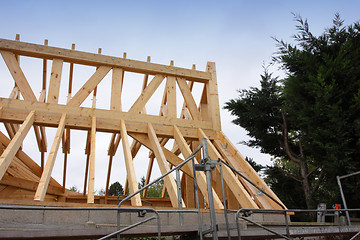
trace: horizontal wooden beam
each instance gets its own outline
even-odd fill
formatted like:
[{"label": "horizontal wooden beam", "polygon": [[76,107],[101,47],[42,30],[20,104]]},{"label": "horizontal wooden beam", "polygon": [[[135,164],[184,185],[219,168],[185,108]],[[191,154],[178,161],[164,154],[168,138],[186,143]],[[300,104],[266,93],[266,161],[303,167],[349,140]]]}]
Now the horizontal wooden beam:
[{"label": "horizontal wooden beam", "polygon": [[31,110],[36,110],[34,122],[37,125],[52,127],[57,127],[62,114],[67,113],[66,128],[89,130],[91,129],[91,117],[94,116],[97,118],[97,132],[107,132],[118,133],[120,130],[119,121],[124,119],[128,133],[147,133],[147,123],[151,123],[159,137],[173,137],[173,125],[177,125],[183,135],[187,139],[197,139],[197,128],[202,128],[209,139],[215,139],[217,135],[215,131],[211,129],[211,122],[183,119],[168,119],[164,117],[151,115],[137,114],[122,112],[116,112],[108,110],[79,107],[37,102],[0,98],[0,108],[2,107],[0,114],[0,121],[7,122],[22,123]]},{"label": "horizontal wooden beam", "polygon": [[[33,191],[35,192],[38,186],[38,182],[36,182],[19,178],[6,175],[2,178],[2,179],[0,183],[6,185],[28,190]],[[61,188],[49,185],[49,186],[47,190],[48,194],[59,195],[63,195],[64,193],[63,189]]]},{"label": "horizontal wooden beam", "polygon": [[4,39],[0,39],[0,50],[10,51],[18,55],[21,55],[46,59],[52,59],[57,58],[62,59],[66,62],[95,66],[107,65],[108,66],[121,68],[126,71],[153,75],[160,74],[186,78],[188,80],[200,82],[208,82],[211,78],[210,73],[191,69],[188,69],[165,65],[156,64],[148,62],[139,61],[122,58],[90,53],[67,49],[53,47],[23,42]]}]

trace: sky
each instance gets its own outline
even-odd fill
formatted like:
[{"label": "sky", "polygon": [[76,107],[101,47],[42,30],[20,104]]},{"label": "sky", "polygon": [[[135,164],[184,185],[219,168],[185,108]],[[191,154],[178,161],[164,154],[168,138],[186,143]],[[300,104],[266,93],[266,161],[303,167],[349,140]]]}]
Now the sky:
[{"label": "sky", "polygon": [[[295,24],[292,12],[298,14],[309,21],[310,29],[315,35],[321,34],[326,28],[331,26],[334,15],[338,12],[347,25],[359,20],[360,2],[355,0],[333,1],[292,1],[286,0],[230,1],[190,1],[186,0],[180,1],[109,1],[105,0],[99,1],[56,1],[0,0],[0,38],[14,39],[16,34],[20,34],[22,41],[41,44],[48,38],[49,45],[69,49],[74,42],[77,50],[97,53],[98,48],[102,48],[102,54],[121,57],[125,51],[129,59],[145,61],[148,55],[153,63],[168,64],[174,59],[175,66],[189,68],[195,63],[198,70],[205,70],[206,62],[211,61],[216,63],[220,106],[223,107],[225,102],[238,96],[237,90],[258,87],[263,67],[271,61],[271,57],[276,50],[276,45],[273,37],[292,43],[291,35],[295,34]],[[253,158],[257,162],[264,165],[272,164],[270,156],[260,153],[259,149],[253,149],[238,143],[249,139],[244,130],[230,122],[235,118],[222,108],[221,112],[222,130],[243,155]],[[67,187],[76,186],[82,190],[85,158],[83,152],[85,139],[81,143],[76,141],[77,137],[84,139],[84,133],[74,133],[69,159]],[[109,136],[97,133],[95,189],[99,190],[105,187],[104,182],[108,160],[106,154]],[[41,74],[33,69],[40,64],[30,62],[26,59],[20,59],[23,69],[36,95],[40,92]],[[2,86],[0,90],[0,97],[8,97],[13,86],[7,69],[2,59],[0,59],[0,74]],[[119,171],[111,176],[111,182],[117,181],[124,182],[125,174],[122,154],[117,154],[113,167]],[[24,144],[24,149],[34,160],[39,158],[34,139],[29,137]],[[53,174],[58,181],[62,183],[62,155],[59,150]],[[147,166],[140,160],[135,165],[138,180],[143,175]],[[80,79],[91,75],[87,69],[78,67],[76,77]],[[136,95],[127,94],[128,99],[124,101],[125,108]],[[49,149],[55,132],[51,129],[48,138]],[[147,153],[142,152],[138,157],[147,159]],[[274,74],[284,74],[273,68]],[[99,92],[98,96],[106,96],[106,92]],[[74,82],[74,89],[81,84]],[[98,98],[97,102],[100,106],[102,100]],[[129,76],[136,80],[138,76]],[[160,173],[155,171],[154,176]],[[3,125],[0,130],[4,132]],[[78,149],[82,154],[77,154]]]}]

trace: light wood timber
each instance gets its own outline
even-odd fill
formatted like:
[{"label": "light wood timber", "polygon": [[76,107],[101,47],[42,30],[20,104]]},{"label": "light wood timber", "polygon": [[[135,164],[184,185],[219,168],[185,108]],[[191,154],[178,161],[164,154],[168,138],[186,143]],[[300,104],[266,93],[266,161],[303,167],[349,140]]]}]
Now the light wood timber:
[{"label": "light wood timber", "polygon": [[202,96],[201,96],[199,108],[201,115],[203,120],[209,120],[210,118],[209,112],[209,108],[207,96],[207,91],[208,87],[206,87],[207,85],[205,84],[203,88]]},{"label": "light wood timber", "polygon": [[87,199],[87,203],[94,203],[94,196],[95,188],[94,190],[95,174],[95,152],[96,124],[96,117],[92,117],[91,139],[90,150],[90,156],[89,175],[88,194]]},{"label": "light wood timber", "polygon": [[86,195],[87,191],[86,192],[88,180],[89,165],[90,159],[90,153],[86,153],[86,160],[85,173],[84,182],[83,195]]},{"label": "light wood timber", "polygon": [[151,81],[148,86],[144,89],[139,97],[135,102],[128,112],[131,113],[141,113],[141,111],[145,106],[145,105],[150,98],[161,83],[165,77],[162,75],[156,75]]},{"label": "light wood timber", "polygon": [[[37,164],[26,154],[20,149],[17,152],[16,156],[13,158],[19,158],[34,174],[40,178],[42,173],[42,171],[41,167]],[[0,131],[0,143],[6,147],[10,144],[11,140],[9,139]],[[56,182],[52,177],[50,180],[50,184],[52,185],[60,188],[61,186],[60,184]]]},{"label": "light wood timber", "polygon": [[[167,162],[171,163],[172,165],[176,166],[182,163],[184,161],[172,152],[164,147],[161,147],[162,150],[166,158]],[[129,133],[130,136],[138,141],[150,150],[152,151],[152,145],[150,141],[148,136],[143,134],[133,133]],[[191,169],[185,165],[182,169],[183,173],[184,173],[190,176],[194,176],[192,174],[192,169]]]},{"label": "light wood timber", "polygon": [[197,120],[201,120],[201,117],[200,112],[199,112],[194,99],[192,95],[191,90],[187,84],[185,79],[177,78],[177,82],[185,101],[187,108],[189,111],[193,119]]},{"label": "light wood timber", "polygon": [[[284,205],[282,202],[265,182],[256,172],[236,148],[225,135],[222,131],[220,131],[219,136],[219,140],[214,141],[214,143],[218,143],[218,145],[220,145],[220,141],[222,145],[218,147],[224,148],[222,147],[226,145],[226,149],[230,152],[232,157],[229,157],[229,159],[228,163],[233,167],[236,169],[240,170],[240,172],[244,172],[247,177],[258,186],[280,203]],[[268,202],[271,204],[271,208],[274,209],[281,209],[281,208],[278,204],[273,201],[269,200]],[[258,190],[255,191],[258,192]]]},{"label": "light wood timber", "polygon": [[58,124],[56,119],[59,119],[63,113],[67,113],[67,127],[69,128],[87,130],[91,129],[91,116],[93,115],[97,117],[97,131],[104,132],[119,132],[120,128],[118,123],[122,119],[125,121],[128,132],[136,132],[147,133],[147,122],[151,123],[159,136],[163,136],[172,137],[173,128],[172,125],[176,124],[186,138],[197,138],[197,132],[196,128],[202,128],[211,139],[216,138],[217,134],[215,131],[211,130],[211,123],[203,121],[190,120],[184,119],[168,119],[158,116],[120,112],[114,114],[109,110],[85,108],[81,107],[34,102],[23,101],[14,99],[8,99],[0,98],[0,105],[3,109],[0,113],[0,120],[5,121],[21,123],[29,112],[29,108],[37,111],[37,115],[35,118],[35,123],[38,124],[51,127],[56,127]]},{"label": "light wood timber", "polygon": [[[166,158],[159,142],[154,129],[150,123],[148,125],[148,135],[150,142],[152,145],[152,150],[154,153],[158,163],[161,173],[164,174],[170,170],[166,160]],[[173,177],[172,177],[168,175],[164,179],[164,184],[167,188],[172,205],[174,208],[178,208],[177,190],[176,184]],[[185,206],[182,200],[183,207],[186,207]]]},{"label": "light wood timber", "polygon": [[[259,208],[255,202],[254,202],[249,194],[243,186],[238,180],[230,169],[226,167],[223,167],[223,171],[224,183],[229,186],[232,190],[236,198],[240,204],[242,208]],[[218,152],[214,146],[201,129],[199,129],[199,141],[204,138],[207,139],[207,142],[209,154],[210,158],[214,160],[221,159],[222,159],[222,157]],[[219,171],[219,167],[216,167],[216,170]]]},{"label": "light wood timber", "polygon": [[[36,182],[20,178],[8,176],[4,176],[0,183],[2,184],[11,186],[23,189],[34,191],[36,191],[36,190],[38,186],[38,182]],[[49,186],[47,191],[49,194],[58,195],[63,195],[64,192],[62,188],[55,187],[53,186]]]},{"label": "light wood timber", "polygon": [[34,121],[35,113],[35,111],[31,111],[28,115],[23,123],[20,128],[15,135],[0,157],[0,180],[1,180],[10,164],[20,147],[28,132]]},{"label": "light wood timber", "polygon": [[[9,98],[0,98],[0,121],[4,123],[8,133],[14,140],[20,125],[24,123],[32,110],[36,112],[32,123],[41,156],[43,170],[19,148],[3,176],[12,178],[15,182],[11,183],[6,178],[6,185],[0,183],[0,198],[25,199],[34,199],[34,188],[44,194],[42,201],[79,201],[91,203],[114,203],[115,199],[107,196],[102,197],[94,196],[95,156],[95,132],[103,132],[112,134],[108,150],[109,160],[108,172],[106,180],[106,196],[108,194],[113,159],[121,140],[128,179],[125,183],[125,191],[129,184],[130,192],[137,190],[134,159],[142,145],[149,149],[149,164],[145,182],[149,182],[155,156],[162,174],[181,163],[198,146],[202,138],[207,138],[209,155],[214,160],[221,158],[261,187],[269,194],[274,194],[237,151],[221,131],[220,114],[215,63],[207,62],[206,71],[174,67],[174,60],[168,65],[152,64],[149,58],[144,62],[126,59],[126,54],[121,58],[77,51],[73,45],[72,50],[50,47],[46,45],[38,45],[0,39],[0,51],[12,77],[9,83],[15,83]],[[259,196],[256,188],[239,178],[230,170],[223,165],[226,198],[222,199],[222,190],[219,165],[211,172],[214,197],[218,209],[223,208],[221,199],[228,202],[230,208],[246,207],[251,208],[279,208],[276,204],[264,196]],[[85,150],[87,156],[84,186],[84,194],[74,194],[65,189],[68,155],[70,151],[70,129],[88,131]],[[57,134],[62,126],[61,136],[54,140],[52,145],[58,152],[59,142],[63,138],[64,168],[62,186],[50,177],[56,154],[46,163],[52,167],[44,166],[47,145],[45,127],[57,127]],[[43,62],[42,75],[42,87],[36,97],[20,66],[19,59],[23,56],[38,58]],[[133,75],[143,74],[142,90],[128,111],[123,113],[121,104],[122,94],[134,94],[126,89],[124,72],[129,72]],[[184,200],[181,204],[191,207],[195,206],[193,172],[191,164],[187,164],[182,169],[181,186]],[[81,64],[96,68],[95,73],[88,79],[79,83],[82,87],[72,96],[73,73],[75,64]],[[173,175],[169,175],[165,180],[163,197],[168,190],[170,198],[162,199],[164,206],[177,208],[177,191]],[[70,64],[69,85],[66,105],[59,104],[64,83],[61,79],[63,62]],[[145,107],[150,100],[159,99],[159,86],[166,77],[166,82],[162,99],[158,106],[160,110],[159,116],[148,114]],[[204,194],[207,199],[207,186],[204,172],[197,172],[200,208],[208,208],[208,203],[204,205]],[[100,84],[112,69],[111,87],[105,96],[96,96],[102,92],[100,88],[108,83]],[[0,132],[0,154],[5,154],[5,147],[12,141]],[[177,84],[184,100],[181,113],[177,111]],[[197,92],[192,92],[195,83],[203,87],[200,103],[195,102]],[[92,91],[92,108],[81,107]],[[52,61],[52,73],[47,86],[47,61]],[[140,195],[130,203],[134,206],[142,205]],[[45,175],[48,179],[47,186],[40,186]],[[196,163],[202,157],[200,151],[196,156]],[[129,146],[128,135],[135,140]],[[109,102],[109,106],[103,106],[104,100]],[[173,141],[173,147],[169,146],[168,141]],[[56,192],[52,192],[51,186],[56,187]],[[62,115],[66,118],[61,124]]]},{"label": "light wood timber", "polygon": [[176,78],[174,77],[168,76],[167,79],[166,88],[167,96],[166,94],[167,102],[167,112],[166,116],[169,118],[176,118],[177,114],[176,99]]},{"label": "light wood timber", "polygon": [[207,88],[207,96],[208,102],[211,107],[209,109],[211,120],[213,124],[213,129],[220,132],[221,128],[220,111],[218,93],[217,81],[215,63],[213,62],[208,62],[207,65],[207,70],[211,75],[211,79],[207,84],[206,82]]},{"label": "light wood timber", "polygon": [[[43,59],[43,73],[42,90],[46,91],[47,81],[47,59]],[[48,40],[45,39],[44,41],[44,45],[46,45],[47,47],[48,43]],[[44,99],[44,103],[45,101],[47,99]],[[46,98],[46,95],[45,96]]]},{"label": "light wood timber", "polygon": [[5,128],[11,140],[15,135],[14,131],[10,123],[4,123]]},{"label": "light wood timber", "polygon": [[35,57],[45,59],[61,58],[66,62],[71,62],[77,64],[81,64],[93,66],[106,65],[113,67],[118,67],[128,71],[139,73],[152,75],[161,74],[184,77],[189,80],[201,82],[207,82],[210,78],[210,74],[206,72],[189,69],[174,67],[147,62],[139,61],[116,57],[101,55],[90,53],[60,48],[46,46],[29,43],[12,41],[13,40],[0,39],[0,49],[13,52],[21,55]]},{"label": "light wood timber", "polygon": [[[25,100],[36,101],[37,101],[36,97],[33,92],[22,70],[21,69],[18,61],[13,53],[6,51],[0,51],[1,54],[14,80],[16,85],[19,89],[22,95]],[[41,138],[39,130],[37,127],[34,127],[37,143],[38,141],[39,150],[41,150]]]},{"label": "light wood timber", "polygon": [[60,86],[61,77],[62,73],[63,61],[62,59],[54,59],[52,65],[52,69],[51,73],[50,80],[48,95],[47,102],[50,103],[58,103]]},{"label": "light wood timber", "polygon": [[25,100],[37,101],[37,100],[25,76],[19,65],[19,64],[15,56],[12,52],[4,51],[0,51],[1,54],[12,76],[15,81],[16,85],[19,89]]},{"label": "light wood timber", "polygon": [[53,168],[58,150],[62,135],[64,131],[65,124],[66,118],[66,114],[63,114],[60,119],[59,124],[49,155],[43,172],[37,189],[35,195],[34,200],[40,201],[44,201],[45,196],[48,188],[49,182]]},{"label": "light wood timber", "polygon": [[[127,134],[126,128],[124,120],[120,120],[120,130],[122,141],[124,152],[125,161],[127,174],[127,178],[129,182],[129,186],[130,194],[132,194],[138,191],[138,186],[136,178],[135,169],[133,164],[133,160],[131,154],[131,152],[128,139]],[[140,194],[138,194],[131,198],[131,202],[132,206],[142,206],[141,201]]]},{"label": "light wood timber", "polygon": [[110,110],[119,111],[123,110],[122,109],[121,102],[121,96],[123,81],[124,72],[122,69],[118,68],[114,68],[112,72],[112,78],[111,97],[111,101]]},{"label": "light wood timber", "polygon": [[[150,157],[149,160],[146,176],[144,186],[148,185],[150,183],[150,179],[153,166],[154,160],[155,157]],[[143,190],[143,197],[146,197],[147,196],[148,188],[147,188]]]},{"label": "light wood timber", "polygon": [[80,89],[68,103],[67,105],[72,106],[80,106],[81,104],[96,87],[107,74],[111,69],[111,67],[105,66],[100,66],[96,71],[89,79]]},{"label": "light wood timber", "polygon": [[113,159],[113,155],[110,155],[109,158],[108,168],[106,181],[105,194],[105,203],[107,203],[107,198],[109,189],[110,177],[112,165]]},{"label": "light wood timber", "polygon": [[[174,127],[174,138],[178,145],[181,152],[184,157],[185,158],[189,157],[192,152],[182,135],[179,129],[175,126]],[[206,202],[208,203],[208,195],[206,179],[204,172],[197,171],[196,173],[196,177],[198,184],[198,186],[200,190],[205,197]],[[214,201],[215,209],[222,209],[223,205],[219,197],[213,189],[213,197]],[[191,169],[192,169],[192,165],[190,161],[189,163],[185,165]],[[199,164],[197,159],[195,158],[194,157],[194,162],[195,164]]]}]

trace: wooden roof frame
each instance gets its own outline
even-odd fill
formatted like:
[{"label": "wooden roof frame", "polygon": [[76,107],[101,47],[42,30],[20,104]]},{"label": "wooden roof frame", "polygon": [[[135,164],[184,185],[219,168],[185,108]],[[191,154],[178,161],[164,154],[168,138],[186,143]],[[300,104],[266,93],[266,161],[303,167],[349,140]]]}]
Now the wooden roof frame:
[{"label": "wooden roof frame", "polygon": [[[175,67],[173,63],[166,65],[151,63],[149,57],[146,62],[104,55],[84,52],[71,49],[49,47],[47,41],[42,45],[4,39],[0,39],[0,52],[13,78],[15,84],[14,89],[9,98],[0,98],[0,121],[4,123],[10,139],[5,137],[0,138],[0,146],[4,149],[0,157],[0,186],[9,186],[9,179],[21,179],[29,185],[27,176],[33,175],[32,180],[37,179],[38,183],[33,199],[37,201],[45,201],[55,195],[54,190],[62,186],[51,178],[54,163],[61,141],[65,160],[70,152],[70,129],[78,129],[87,131],[86,150],[87,159],[84,186],[84,194],[89,204],[95,203],[94,188],[95,174],[95,144],[96,132],[108,132],[112,134],[108,152],[109,163],[106,187],[108,189],[113,156],[122,140],[127,176],[126,188],[132,193],[138,190],[136,179],[134,159],[141,145],[150,150],[149,163],[146,182],[149,182],[154,156],[162,174],[166,173],[172,165],[177,165],[183,161],[179,154],[185,157],[191,153],[193,147],[205,137],[208,142],[210,158],[223,159],[265,190],[274,198],[280,201],[272,191],[246,161],[221,131],[220,113],[215,63],[208,62],[205,71]],[[229,206],[235,208],[241,207],[252,208],[280,208],[274,202],[259,194],[250,184],[237,178],[231,170],[225,167],[224,178]],[[31,126],[34,127],[41,155],[41,174],[30,165],[28,159],[23,167],[26,174],[18,172],[9,172],[9,166],[17,163],[13,160],[18,152],[25,137]],[[20,67],[20,56],[24,56],[43,59],[43,85],[40,96],[36,97]],[[124,113],[121,106],[121,100],[123,93],[124,71],[144,74],[142,91],[130,109]],[[96,102],[98,85],[110,71],[112,73],[111,102],[108,109],[97,109]],[[76,64],[96,67],[94,74],[88,79],[76,93],[72,94],[73,71]],[[192,183],[193,174],[189,165],[185,165],[183,172],[184,191],[183,206],[194,206],[194,199]],[[158,117],[146,113],[146,104],[162,82],[166,83]],[[70,63],[69,88],[66,104],[62,104],[58,102],[64,62]],[[178,208],[177,192],[174,178],[169,175],[165,180],[165,188],[168,193],[172,207]],[[219,209],[223,208],[223,200],[219,188],[219,169],[214,172],[213,184],[215,207]],[[46,127],[57,127],[57,132],[45,165],[44,153],[47,149]],[[206,178],[203,172],[197,172],[197,176],[200,192],[207,202]],[[192,92],[194,83],[200,83],[203,87],[202,96],[197,104]],[[66,199],[69,193],[65,188],[66,170],[66,160],[65,162],[63,184],[63,194],[57,195],[57,199]],[[91,108],[81,106],[84,100],[93,92],[93,104]],[[46,78],[46,61],[52,61],[51,74],[48,85]],[[142,206],[141,196],[137,195],[131,202],[131,206]],[[183,106],[179,115],[176,106],[178,99],[183,99]],[[168,149],[164,146],[170,139],[174,139],[173,149]],[[128,140],[128,135],[135,139],[131,145]],[[29,191],[35,187],[32,185],[25,190]],[[176,87],[182,94],[177,96]],[[105,204],[108,199],[106,190]],[[12,184],[13,188],[20,185]],[[0,187],[0,200],[2,196]],[[37,164],[36,169],[40,168]]]}]

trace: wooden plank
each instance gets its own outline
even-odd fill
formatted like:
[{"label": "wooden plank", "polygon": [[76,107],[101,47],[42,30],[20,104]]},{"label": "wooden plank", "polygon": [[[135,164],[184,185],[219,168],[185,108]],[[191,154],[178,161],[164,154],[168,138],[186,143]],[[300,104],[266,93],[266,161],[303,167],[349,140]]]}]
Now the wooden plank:
[{"label": "wooden plank", "polygon": [[95,192],[94,188],[95,176],[95,152],[96,124],[96,117],[92,117],[91,139],[90,150],[90,156],[89,175],[88,194],[87,199],[87,203],[94,203],[94,192]]},{"label": "wooden plank", "polygon": [[[148,135],[150,142],[152,146],[152,150],[154,153],[158,163],[161,173],[164,174],[170,171],[169,167],[167,163],[166,158],[159,142],[154,129],[150,123],[148,125]],[[174,178],[169,175],[164,178],[164,184],[167,188],[172,205],[174,208],[178,208],[177,188],[176,185]],[[186,205],[182,202],[183,206],[185,206]]]},{"label": "wooden plank", "polygon": [[8,123],[4,122],[4,125],[7,132],[11,140],[15,135],[14,131],[10,123]]},{"label": "wooden plank", "polygon": [[35,111],[31,111],[28,115],[18,131],[17,132],[14,137],[1,155],[0,158],[0,180],[1,180],[10,164],[20,147],[28,132],[34,121],[35,113]]},{"label": "wooden plank", "polygon": [[[174,127],[174,138],[180,149],[182,154],[185,158],[189,157],[192,152],[181,133],[179,129],[175,126]],[[198,182],[198,186],[203,195],[205,196],[207,204],[208,202],[208,195],[206,177],[204,173],[204,172],[197,171],[196,173],[196,177]],[[214,204],[216,209],[223,209],[223,205],[219,197],[213,189],[213,194]],[[197,159],[195,158],[194,160],[195,164],[199,164]],[[190,167],[191,169],[192,167],[191,162],[188,162],[190,163],[186,165]]]},{"label": "wooden plank", "polygon": [[72,106],[80,106],[81,104],[96,87],[107,74],[111,69],[111,67],[105,66],[100,66],[96,71],[89,79],[80,89],[68,103],[67,105]]},{"label": "wooden plank", "polygon": [[187,107],[193,119],[197,120],[201,120],[201,116],[191,92],[191,91],[189,87],[186,83],[186,80],[184,79],[178,78],[176,79],[181,92],[183,96]]},{"label": "wooden plank", "polygon": [[[40,178],[42,173],[42,170],[40,166],[35,162],[25,153],[20,149],[19,149],[17,153],[15,158],[18,157],[34,174]],[[4,146],[8,146],[9,145],[11,141],[0,131],[0,141]],[[62,186],[52,178],[50,180],[50,184],[60,188]]]},{"label": "wooden plank", "polygon": [[[42,90],[46,91],[47,81],[47,60],[45,59],[43,59],[43,75]],[[48,40],[45,40],[44,43],[44,45],[48,45]],[[44,101],[46,100],[44,97]]]},{"label": "wooden plank", "polygon": [[149,84],[142,92],[141,94],[129,110],[128,112],[131,113],[141,113],[141,111],[145,106],[147,102],[161,83],[165,77],[162,75],[156,75]]},{"label": "wooden plank", "polygon": [[[138,191],[138,186],[135,172],[135,168],[133,163],[133,159],[131,155],[131,152],[127,134],[127,132],[124,120],[120,120],[120,131],[121,135],[124,154],[126,169],[129,186],[130,194],[132,194],[137,191]],[[140,195],[141,194],[138,194],[131,198],[131,205],[134,206],[142,206]]]},{"label": "wooden plank", "polygon": [[[38,186],[38,182],[36,182],[20,178],[8,176],[5,175],[1,181],[1,184],[5,184],[6,185],[28,190],[32,191],[36,191],[36,190]],[[64,193],[62,188],[55,187],[53,186],[49,186],[47,191],[49,194],[58,195],[63,195]]]},{"label": "wooden plank", "polygon": [[[161,147],[167,161],[168,162],[175,166],[176,166],[182,163],[184,161],[172,152],[164,147]],[[152,151],[152,145],[150,141],[148,136],[144,134],[133,133],[129,133],[130,136],[138,141],[150,150]],[[186,175],[193,176],[192,171],[192,169],[186,165],[181,169]],[[152,154],[149,156],[152,157]]]},{"label": "wooden plank", "polygon": [[17,99],[19,95],[19,91],[20,91],[18,87],[15,85],[9,97],[9,98],[13,99]]},{"label": "wooden plank", "polygon": [[122,118],[125,121],[128,133],[132,132],[147,133],[147,123],[151,123],[160,137],[172,137],[173,133],[173,125],[177,125],[183,134],[185,138],[197,139],[197,128],[202,128],[211,139],[217,138],[217,133],[212,129],[211,122],[183,119],[167,119],[163,117],[151,115],[138,114],[119,112],[116,114],[109,110],[85,108],[81,107],[33,102],[24,101],[13,99],[8,99],[0,98],[0,107],[3,107],[0,116],[1,121],[22,123],[29,112],[29,108],[37,111],[37,115],[35,118],[35,123],[44,126],[57,127],[58,123],[57,121],[63,113],[67,113],[67,128],[89,130],[91,129],[91,115],[97,116],[97,131],[115,133],[120,131],[119,123]]},{"label": "wooden plank", "polygon": [[51,175],[55,161],[59,146],[61,138],[63,134],[66,121],[66,114],[64,113],[61,117],[57,131],[49,154],[48,157],[45,167],[40,179],[38,187],[35,194],[34,200],[43,201],[44,201],[48,186]]},{"label": "wooden plank", "polygon": [[[154,161],[154,157],[150,157],[149,160],[146,176],[144,186],[148,184],[149,184],[152,171]],[[143,193],[143,197],[146,197],[147,196],[148,188],[147,188],[145,189],[144,189]]]},{"label": "wooden plank", "polygon": [[210,120],[209,105],[208,106],[207,92],[207,88],[208,88],[206,84],[204,84],[202,95],[200,100],[200,104],[199,108],[202,118],[202,119],[207,121]]},{"label": "wooden plank", "polygon": [[[6,51],[0,51],[7,66],[11,74],[12,75],[16,85],[19,89],[22,95],[25,100],[36,101],[37,101],[36,97],[33,92],[24,74],[21,69],[18,61],[13,53]],[[38,127],[34,127],[35,133],[39,148],[40,151],[41,149],[41,140],[40,133]]]},{"label": "wooden plank", "polygon": [[15,56],[13,53],[6,51],[0,51],[1,54],[13,78],[16,84],[19,89],[25,100],[36,101],[38,101],[37,100],[25,76],[19,65],[18,61],[17,61]]},{"label": "wooden plank", "polygon": [[86,156],[85,173],[84,182],[83,195],[86,195],[87,184],[88,180],[89,165],[90,159],[90,153],[87,153]]},{"label": "wooden plank", "polygon": [[[236,178],[234,174],[229,168],[225,167],[223,167],[223,173],[224,183],[231,189],[242,208],[259,208],[255,202],[253,200],[247,191],[237,178]],[[204,132],[200,129],[199,130],[199,140],[200,142],[203,138],[207,139],[208,152],[211,159],[223,159],[223,158],[219,153],[215,147],[207,137]],[[219,171],[219,167],[216,167],[216,171]]]},{"label": "wooden plank", "polygon": [[220,132],[221,128],[220,109],[219,105],[218,90],[217,83],[216,70],[215,63],[213,62],[208,62],[207,65],[207,70],[211,75],[211,79],[207,84],[206,82],[207,88],[207,97],[209,105],[208,106],[211,120],[213,124],[213,129]]},{"label": "wooden plank", "polygon": [[112,80],[111,95],[111,99],[110,110],[118,111],[122,111],[121,100],[121,95],[123,82],[123,78],[124,72],[122,69],[118,68],[114,68],[112,74]]},{"label": "wooden plank", "polygon": [[[282,203],[282,202],[277,196],[265,182],[259,175],[251,166],[240,153],[236,148],[225,135],[222,131],[219,134],[219,140],[216,140],[215,143],[218,143],[218,148],[222,147],[224,150],[223,146],[227,146],[225,150],[229,152],[233,158],[229,158],[229,164],[236,169],[241,171],[253,182],[271,196],[279,202]],[[270,199],[268,199],[268,200],[272,206],[269,208],[276,209],[281,209],[281,207]],[[219,142],[221,142],[221,147]]]},{"label": "wooden plank", "polygon": [[112,165],[113,159],[113,155],[109,155],[109,159],[108,168],[106,181],[105,194],[105,204],[107,203],[107,199],[109,188],[110,178]]},{"label": "wooden plank", "polygon": [[175,77],[168,76],[167,79],[166,87],[167,95],[167,117],[170,118],[176,118],[177,114],[176,97],[176,81]]},{"label": "wooden plank", "polygon": [[50,79],[47,102],[50,103],[58,103],[59,98],[59,94],[61,77],[62,73],[63,61],[62,59],[54,59],[52,65],[52,67]]},{"label": "wooden plank", "polygon": [[191,81],[206,82],[210,79],[210,74],[206,72],[182,68],[139,61],[110,56],[101,55],[90,53],[46,46],[29,43],[13,41],[12,40],[0,39],[0,49],[13,52],[21,55],[48,59],[59,58],[63,59],[65,62],[69,62],[94,66],[107,65],[107,66],[123,68],[126,71],[146,74],[153,75],[160,74],[183,77]]}]

